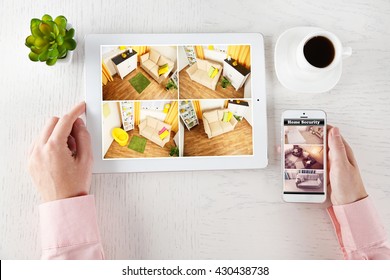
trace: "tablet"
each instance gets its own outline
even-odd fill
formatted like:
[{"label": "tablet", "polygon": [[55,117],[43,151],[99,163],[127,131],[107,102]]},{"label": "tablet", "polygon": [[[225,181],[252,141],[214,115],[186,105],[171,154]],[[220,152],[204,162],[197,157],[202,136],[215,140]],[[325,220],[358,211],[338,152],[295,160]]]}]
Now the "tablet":
[{"label": "tablet", "polygon": [[264,44],[262,35],[257,33],[223,34],[95,34],[86,36],[85,47],[86,98],[87,108],[86,116],[87,126],[92,138],[94,161],[93,172],[98,173],[232,169],[243,169],[264,168],[267,164],[267,127],[265,81]]}]

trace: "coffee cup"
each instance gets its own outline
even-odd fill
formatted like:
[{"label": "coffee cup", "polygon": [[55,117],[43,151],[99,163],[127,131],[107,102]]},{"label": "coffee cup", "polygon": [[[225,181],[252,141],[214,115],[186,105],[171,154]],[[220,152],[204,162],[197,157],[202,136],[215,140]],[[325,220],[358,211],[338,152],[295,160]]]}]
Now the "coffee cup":
[{"label": "coffee cup", "polygon": [[335,68],[341,63],[342,59],[351,56],[353,50],[349,47],[343,47],[338,37],[332,33],[324,30],[317,30],[308,34],[302,39],[298,45],[297,51],[296,53],[297,63],[300,68],[305,71],[318,73],[327,72]]}]

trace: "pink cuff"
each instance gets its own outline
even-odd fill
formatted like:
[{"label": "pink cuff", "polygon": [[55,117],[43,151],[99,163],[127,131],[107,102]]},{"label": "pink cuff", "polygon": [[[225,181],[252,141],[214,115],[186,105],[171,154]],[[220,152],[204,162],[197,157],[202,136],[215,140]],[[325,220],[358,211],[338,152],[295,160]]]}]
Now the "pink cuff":
[{"label": "pink cuff", "polygon": [[371,247],[384,242],[387,238],[386,233],[381,223],[373,203],[370,197],[368,197],[353,203],[344,205],[328,207],[328,212],[332,221],[340,245],[346,258],[349,252]]},{"label": "pink cuff", "polygon": [[95,243],[99,243],[100,239],[96,216],[95,204],[93,195],[88,195],[54,201],[39,205],[41,236],[43,250],[79,245]]}]

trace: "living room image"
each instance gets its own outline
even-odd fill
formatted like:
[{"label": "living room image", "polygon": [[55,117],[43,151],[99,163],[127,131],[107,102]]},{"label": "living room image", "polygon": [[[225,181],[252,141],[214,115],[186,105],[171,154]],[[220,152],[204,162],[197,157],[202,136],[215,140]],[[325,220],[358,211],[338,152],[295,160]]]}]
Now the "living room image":
[{"label": "living room image", "polygon": [[108,101],[102,103],[102,154],[104,159],[135,158],[166,157],[174,157],[179,155],[180,146],[179,148],[178,101],[121,101],[120,102]]},{"label": "living room image", "polygon": [[323,144],[324,128],[323,126],[285,126],[284,128],[285,142],[287,144]]},{"label": "living room image", "polygon": [[284,145],[285,163],[285,169],[324,169],[323,161],[324,145],[308,145],[304,144],[300,145],[287,144]]},{"label": "living room image", "polygon": [[284,192],[295,192],[302,193],[313,192],[324,193],[324,185],[323,183],[324,179],[324,175],[323,170],[290,170],[284,172]]},{"label": "living room image", "polygon": [[179,100],[180,130],[181,143],[182,143],[183,156],[216,156],[253,155],[252,115],[251,100],[204,99],[199,100]]},{"label": "living room image", "polygon": [[178,52],[179,66],[178,70],[180,87],[179,94],[180,99],[235,99],[251,98],[251,51],[249,45],[188,45],[178,47]]},{"label": "living room image", "polygon": [[174,100],[178,98],[177,52],[177,46],[102,46],[101,50],[102,56],[102,100]]}]

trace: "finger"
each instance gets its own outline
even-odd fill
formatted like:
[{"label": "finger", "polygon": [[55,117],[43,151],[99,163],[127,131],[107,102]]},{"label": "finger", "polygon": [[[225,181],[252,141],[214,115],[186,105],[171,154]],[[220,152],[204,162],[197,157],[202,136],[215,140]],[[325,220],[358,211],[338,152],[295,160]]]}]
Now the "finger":
[{"label": "finger", "polygon": [[88,160],[92,157],[91,138],[89,133],[82,119],[79,118],[74,122],[71,134],[75,140],[77,149],[77,157],[81,160]]},{"label": "finger", "polygon": [[72,152],[72,155],[75,155],[77,150],[77,147],[76,142],[73,136],[71,135],[69,135],[68,138],[68,142],[67,142],[69,150]]},{"label": "finger", "polygon": [[328,139],[329,151],[331,157],[330,159],[330,163],[333,161],[341,161],[346,162],[348,161],[346,149],[342,138],[337,127],[334,127],[330,129],[330,130]]},{"label": "finger", "polygon": [[74,123],[81,114],[85,112],[85,102],[81,102],[73,108],[70,112],[66,114],[61,118],[60,119],[54,129],[52,134],[50,138],[57,142],[58,141],[59,142],[66,143],[71,132]]},{"label": "finger", "polygon": [[46,123],[43,130],[42,131],[39,140],[39,144],[46,144],[51,135],[59,120],[59,118],[57,117],[51,117]]},{"label": "finger", "polygon": [[328,124],[326,129],[327,129],[328,134],[330,130],[331,129],[333,128],[333,126]]},{"label": "finger", "polygon": [[[334,127],[331,125],[327,125],[326,129],[327,141],[330,141],[328,140],[329,138],[330,130]],[[326,146],[327,149],[327,152],[329,152],[329,144],[327,144],[327,148]]]},{"label": "finger", "polygon": [[359,166],[358,165],[352,149],[348,143],[344,138],[342,138],[343,140],[344,145],[345,145],[347,157],[350,163],[355,167]]}]

